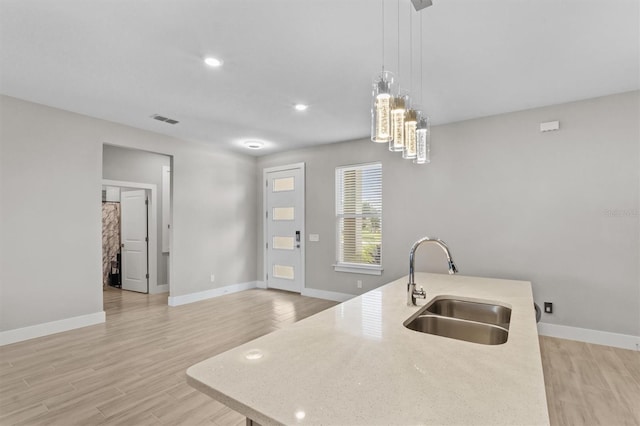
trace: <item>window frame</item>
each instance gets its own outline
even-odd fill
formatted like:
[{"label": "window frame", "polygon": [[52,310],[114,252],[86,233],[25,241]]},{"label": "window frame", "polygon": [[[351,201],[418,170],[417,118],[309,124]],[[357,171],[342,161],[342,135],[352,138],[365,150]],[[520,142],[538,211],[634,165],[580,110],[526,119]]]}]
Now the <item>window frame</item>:
[{"label": "window frame", "polygon": [[[359,274],[374,275],[381,275],[383,271],[383,263],[382,242],[383,238],[382,227],[382,218],[384,209],[382,205],[382,163],[378,161],[376,162],[355,164],[339,166],[335,168],[334,183],[334,195],[335,203],[334,207],[335,221],[335,235],[336,239],[335,248],[335,258],[334,271]],[[362,263],[346,262],[340,262],[340,256],[341,247],[340,236],[340,221],[345,218],[344,213],[338,213],[338,207],[341,201],[340,196],[344,193],[344,188],[339,187],[340,177],[345,171],[352,170],[363,170],[372,166],[378,166],[380,171],[381,181],[380,196],[381,210],[378,215],[358,215],[358,217],[367,218],[379,218],[381,230],[380,233],[380,261],[379,265]]]}]

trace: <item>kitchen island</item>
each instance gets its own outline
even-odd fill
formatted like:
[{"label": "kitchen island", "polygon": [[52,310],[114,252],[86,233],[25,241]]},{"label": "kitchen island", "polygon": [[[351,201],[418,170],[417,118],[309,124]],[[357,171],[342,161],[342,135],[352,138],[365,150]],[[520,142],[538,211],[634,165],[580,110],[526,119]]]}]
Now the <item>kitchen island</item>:
[{"label": "kitchen island", "polygon": [[512,309],[507,342],[499,345],[484,345],[410,330],[402,324],[420,308],[407,306],[407,276],[298,322],[192,366],[186,371],[189,384],[261,425],[283,424],[336,425],[374,424],[531,425],[549,424],[542,368],[530,282],[416,272],[416,282],[425,289],[428,298],[419,305],[424,305],[434,298],[443,296],[502,305]]}]

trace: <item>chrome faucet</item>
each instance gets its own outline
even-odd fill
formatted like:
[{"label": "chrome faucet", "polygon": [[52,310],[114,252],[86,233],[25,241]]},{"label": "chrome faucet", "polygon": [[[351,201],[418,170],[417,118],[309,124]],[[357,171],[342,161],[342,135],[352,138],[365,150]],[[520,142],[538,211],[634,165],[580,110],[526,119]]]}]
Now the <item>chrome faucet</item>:
[{"label": "chrome faucet", "polygon": [[443,241],[437,238],[424,237],[414,243],[410,251],[409,260],[409,280],[407,292],[407,306],[416,306],[416,298],[426,299],[426,294],[422,286],[418,291],[416,288],[416,284],[414,278],[414,256],[417,249],[422,243],[433,243],[442,248],[446,255],[448,264],[448,270],[450,275],[457,273],[458,271],[454,263],[448,247]]}]

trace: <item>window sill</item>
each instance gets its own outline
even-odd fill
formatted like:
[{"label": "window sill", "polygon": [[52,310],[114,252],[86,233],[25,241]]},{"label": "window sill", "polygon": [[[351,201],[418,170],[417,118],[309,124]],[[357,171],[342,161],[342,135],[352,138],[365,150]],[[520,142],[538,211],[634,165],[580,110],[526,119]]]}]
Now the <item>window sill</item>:
[{"label": "window sill", "polygon": [[334,271],[339,272],[354,273],[358,274],[375,275],[381,275],[384,269],[380,266],[372,265],[342,264],[334,264]]}]

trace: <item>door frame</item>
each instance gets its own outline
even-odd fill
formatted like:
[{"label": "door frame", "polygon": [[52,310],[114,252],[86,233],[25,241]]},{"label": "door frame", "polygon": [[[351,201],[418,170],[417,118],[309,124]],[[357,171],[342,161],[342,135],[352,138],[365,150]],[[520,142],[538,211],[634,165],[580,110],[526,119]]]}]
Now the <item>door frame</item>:
[{"label": "door frame", "polygon": [[149,275],[148,286],[148,294],[156,294],[168,291],[169,284],[159,286],[157,280],[157,189],[157,185],[153,184],[102,179],[102,186],[111,186],[123,188],[142,189],[149,191],[150,195],[149,199],[149,203],[147,207],[148,217],[148,236],[149,240],[148,245],[148,271]]},{"label": "door frame", "polygon": [[306,174],[304,162],[300,162],[286,165],[263,168],[263,177],[262,181],[266,183],[263,187],[263,208],[262,210],[263,234],[262,248],[263,252],[263,271],[264,285],[259,287],[265,288],[269,288],[267,276],[268,270],[268,256],[266,244],[269,239],[268,233],[267,202],[268,190],[267,192],[268,173],[282,171],[297,169],[301,170],[302,181],[301,190],[302,190],[303,210],[301,228],[301,246],[300,250],[301,260],[301,274],[302,279],[301,283],[300,294],[304,292],[306,288],[306,275],[305,271],[306,255],[306,233],[305,229],[306,219]]}]

